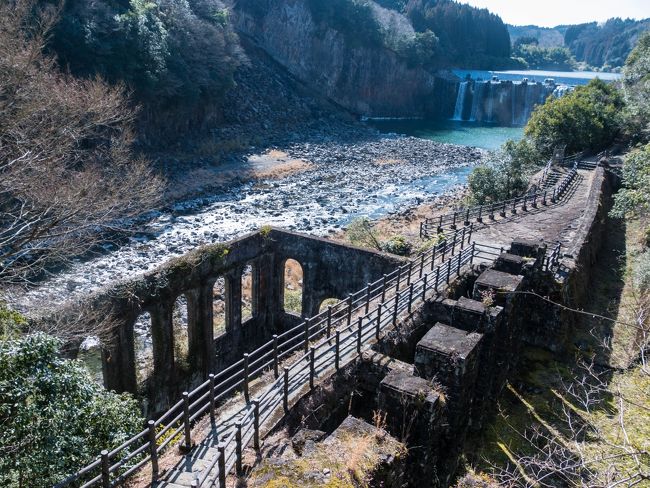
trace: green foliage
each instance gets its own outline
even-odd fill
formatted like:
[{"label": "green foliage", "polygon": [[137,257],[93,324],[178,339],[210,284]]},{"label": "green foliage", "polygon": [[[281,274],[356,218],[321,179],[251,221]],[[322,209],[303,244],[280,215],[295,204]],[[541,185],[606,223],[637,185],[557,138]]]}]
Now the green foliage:
[{"label": "green foliage", "polygon": [[12,338],[21,332],[21,331],[27,324],[26,318],[18,312],[8,308],[0,301],[0,341]]},{"label": "green foliage", "polygon": [[407,256],[411,254],[412,250],[412,245],[406,240],[404,236],[398,236],[393,236],[382,245],[384,251],[394,254],[402,256]]},{"label": "green foliage", "polygon": [[434,67],[438,56],[439,40],[433,32],[428,31],[415,33],[414,37],[404,39],[396,46],[396,50],[407,62],[411,66],[415,66]]},{"label": "green foliage", "polygon": [[615,196],[615,203],[612,212],[615,217],[634,216],[646,216],[650,211],[650,144],[628,154],[625,159],[623,167],[623,188],[619,190]]},{"label": "green foliage", "polygon": [[488,164],[475,167],[468,179],[468,186],[470,193],[470,203],[482,205],[512,198],[521,195],[527,188],[529,179],[542,160],[542,156],[530,142],[525,139],[519,142],[509,141],[503,145],[501,150],[492,154]]},{"label": "green foliage", "polygon": [[526,39],[522,37],[516,41],[521,43],[516,46],[513,52],[513,56],[523,59],[530,69],[545,69],[572,70],[576,68],[576,62],[568,48],[562,47],[538,47],[537,42],[525,44],[521,41]]},{"label": "green foliage", "polygon": [[491,13],[486,9],[479,9],[450,0],[408,0],[404,8],[404,12],[411,21],[416,31],[421,32],[431,31],[439,38],[439,53],[442,58],[439,62],[453,65],[467,67],[487,67],[491,64],[490,69],[502,65],[510,58],[510,37],[507,29],[500,17]]},{"label": "green foliage", "polygon": [[630,54],[625,64],[623,82],[623,88],[627,105],[626,112],[626,129],[634,140],[646,141],[650,139],[650,31],[640,37],[636,46]]},{"label": "green foliage", "polygon": [[639,256],[633,274],[633,283],[636,289],[643,294],[650,292],[650,251],[646,251]]},{"label": "green foliage", "polygon": [[103,449],[115,448],[142,428],[143,422],[137,402],[127,395],[120,395],[107,391],[93,381],[81,363],[62,358],[59,353],[60,342],[56,339],[42,334],[24,336],[19,339],[0,342],[0,423],[4,426],[0,430],[0,481],[3,486],[44,487],[51,486],[71,474],[82,465],[89,462]]},{"label": "green foliage", "polygon": [[621,94],[616,87],[594,78],[588,85],[578,87],[561,98],[550,97],[543,105],[536,107],[525,129],[525,134],[533,140],[538,151],[548,156],[556,145],[566,145],[566,149],[569,154],[585,150],[600,150],[610,145],[621,130],[624,102]]},{"label": "green foliage", "polygon": [[577,60],[585,63],[589,66],[601,69],[606,71],[623,66],[638,37],[650,28],[650,23],[647,19],[638,21],[630,19],[613,18],[604,23],[592,23],[569,26],[566,30],[564,37],[564,43],[575,56]]},{"label": "green foliage", "polygon": [[380,251],[382,250],[382,246],[376,233],[374,228],[374,224],[366,217],[353,220],[348,226],[346,230],[346,234],[349,241],[354,245],[362,247],[371,248]]},{"label": "green foliage", "polygon": [[294,290],[284,289],[284,309],[286,312],[290,312],[298,314],[301,314],[302,310],[302,290]]},{"label": "green foliage", "polygon": [[[191,114],[194,108],[203,108],[204,103],[217,103],[233,84],[233,75],[243,58],[237,37],[230,24],[228,11],[220,0],[132,0],[121,2],[102,0],[91,2],[84,0],[71,0],[66,3],[51,42],[51,47],[57,54],[61,63],[75,75],[93,77],[99,74],[110,82],[124,82],[132,89],[137,100],[145,105],[143,117],[154,111],[182,108],[181,114]],[[178,120],[179,127],[187,127],[192,120]],[[176,135],[175,127],[169,127],[168,132]],[[150,124],[156,125],[154,117],[149,117]]]},{"label": "green foliage", "polygon": [[325,3],[321,0],[306,0],[315,21],[341,32],[352,45],[375,47],[384,46],[384,38],[381,25],[375,18],[369,0],[329,0]]}]

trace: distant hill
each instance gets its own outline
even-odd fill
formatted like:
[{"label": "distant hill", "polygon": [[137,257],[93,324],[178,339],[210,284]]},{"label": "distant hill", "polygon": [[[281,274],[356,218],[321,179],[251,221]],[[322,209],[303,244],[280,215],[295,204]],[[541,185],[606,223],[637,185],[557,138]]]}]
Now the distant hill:
[{"label": "distant hill", "polygon": [[513,44],[520,38],[537,38],[540,47],[550,48],[555,47],[567,47],[578,62],[586,69],[592,68],[606,70],[615,70],[622,67],[641,33],[650,29],[650,19],[637,20],[613,18],[603,23],[594,22],[574,25],[564,25],[548,28],[531,25],[525,26],[518,26],[508,25],[508,30]]}]

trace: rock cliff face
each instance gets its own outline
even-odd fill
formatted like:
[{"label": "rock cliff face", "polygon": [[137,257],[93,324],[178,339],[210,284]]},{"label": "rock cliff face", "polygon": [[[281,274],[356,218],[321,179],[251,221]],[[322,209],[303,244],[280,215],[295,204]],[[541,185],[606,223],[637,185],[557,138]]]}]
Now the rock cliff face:
[{"label": "rock cliff face", "polygon": [[434,75],[421,68],[409,67],[406,62],[391,50],[380,47],[369,47],[354,45],[348,41],[342,33],[327,25],[320,24],[315,21],[305,0],[275,0],[267,3],[268,9],[254,15],[240,8],[234,7],[233,14],[235,25],[240,34],[251,38],[294,75],[347,109],[361,115],[373,117],[414,117],[434,114],[438,105],[436,91],[444,82],[437,83]]}]

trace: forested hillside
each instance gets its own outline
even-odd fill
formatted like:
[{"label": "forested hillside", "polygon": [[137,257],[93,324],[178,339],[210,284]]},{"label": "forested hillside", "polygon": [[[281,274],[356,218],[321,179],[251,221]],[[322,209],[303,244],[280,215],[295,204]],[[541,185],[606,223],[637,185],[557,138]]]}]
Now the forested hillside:
[{"label": "forested hillside", "polygon": [[594,69],[606,71],[619,70],[624,64],[626,59],[642,33],[650,29],[650,19],[638,20],[613,18],[604,23],[593,22],[575,25],[561,25],[551,28],[538,27],[533,25],[525,26],[515,26],[509,25],[508,28],[513,46],[522,45],[534,45],[546,50],[561,48],[567,48],[580,69]]}]

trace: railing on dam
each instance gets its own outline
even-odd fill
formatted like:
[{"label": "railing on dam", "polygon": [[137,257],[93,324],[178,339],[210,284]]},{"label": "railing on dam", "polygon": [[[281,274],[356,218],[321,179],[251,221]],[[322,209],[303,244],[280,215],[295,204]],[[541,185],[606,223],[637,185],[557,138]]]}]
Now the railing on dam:
[{"label": "railing on dam", "polygon": [[570,159],[571,163],[570,169],[562,179],[551,189],[540,190],[514,198],[490,204],[464,208],[433,218],[427,218],[420,223],[420,238],[430,238],[443,231],[445,227],[455,229],[460,225],[469,226],[472,221],[483,222],[484,217],[494,221],[496,212],[503,218],[509,210],[514,215],[518,210],[527,211],[529,207],[537,208],[539,204],[547,206],[549,202],[554,203],[561,199],[577,175],[579,161],[576,156],[575,159]]},{"label": "railing on dam", "polygon": [[[192,427],[197,420],[207,415],[218,432],[217,453],[193,482],[193,486],[225,486],[226,475],[235,467],[241,472],[242,450],[252,443],[254,448],[259,449],[260,431],[280,408],[288,410],[289,398],[307,386],[313,387],[315,378],[327,369],[338,368],[356,357],[364,346],[378,339],[382,331],[396,324],[399,316],[406,311],[410,312],[416,303],[424,300],[427,292],[436,292],[462,271],[462,267],[477,258],[487,261],[494,261],[493,251],[471,241],[473,226],[458,230],[412,260],[313,317],[273,338],[217,374],[209,374],[209,379],[190,392],[184,393],[181,399],[159,418],[148,422],[147,428],[111,451],[106,450],[93,462],[57,485],[56,488],[73,485],[85,488],[93,486],[111,487],[120,484],[146,465],[150,465],[152,477],[156,481],[159,476],[159,456],[181,437],[182,447],[192,449]],[[216,426],[218,405],[237,392],[243,393],[244,404]],[[267,374],[271,382],[257,398],[251,398],[251,382]]]}]

